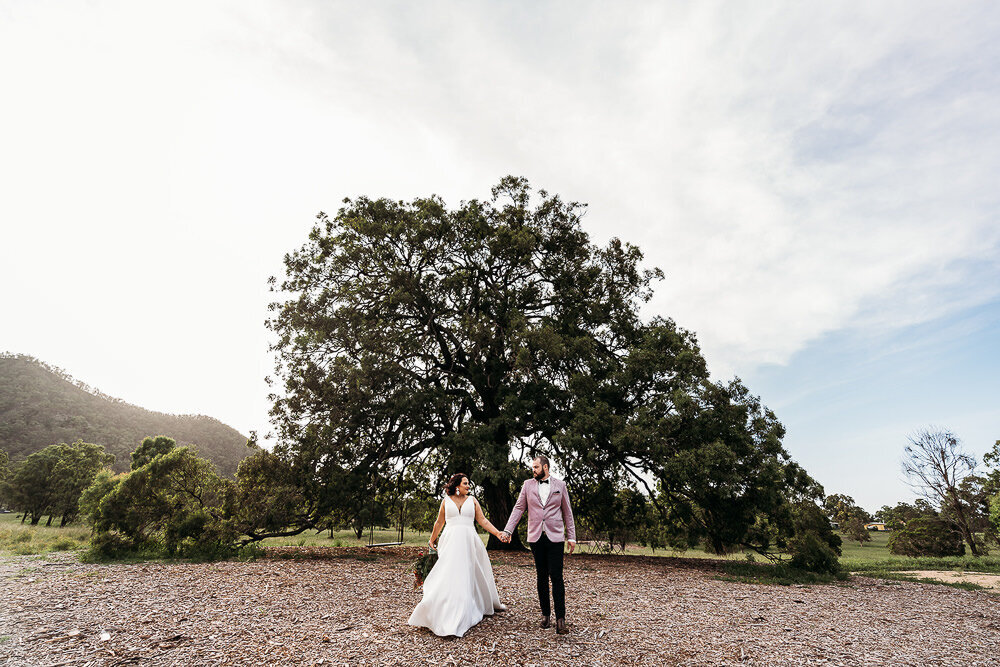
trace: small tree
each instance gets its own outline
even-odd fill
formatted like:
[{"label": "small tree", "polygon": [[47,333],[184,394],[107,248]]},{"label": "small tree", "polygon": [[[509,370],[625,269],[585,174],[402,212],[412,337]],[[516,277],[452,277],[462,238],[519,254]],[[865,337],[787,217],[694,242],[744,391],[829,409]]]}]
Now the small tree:
[{"label": "small tree", "polygon": [[13,509],[23,512],[22,522],[29,517],[31,525],[37,525],[42,517],[48,513],[57,494],[57,490],[52,483],[53,472],[58,464],[60,451],[57,445],[51,445],[38,452],[31,454],[15,468],[9,482],[9,501]]},{"label": "small tree", "polygon": [[856,504],[855,500],[850,496],[842,494],[832,494],[824,499],[823,506],[831,520],[838,523],[841,531],[846,533],[845,526],[854,518],[859,519],[862,524],[870,522],[872,517],[868,512]]},{"label": "small tree", "polygon": [[8,491],[7,486],[7,482],[11,472],[9,464],[9,457],[6,451],[0,449],[0,507],[4,507],[7,502],[7,495]]},{"label": "small tree", "polygon": [[131,454],[131,470],[136,470],[147,464],[157,456],[166,454],[176,447],[176,440],[165,436],[156,436],[154,437],[146,437],[140,444]]},{"label": "small tree", "polygon": [[902,530],[910,520],[923,516],[937,516],[937,512],[924,498],[918,498],[914,504],[900,502],[893,506],[883,506],[879,511],[878,516],[888,530]]},{"label": "small tree", "polygon": [[104,446],[78,441],[70,445],[57,445],[58,461],[51,474],[50,483],[54,490],[49,511],[51,520],[53,516],[60,516],[60,527],[75,520],[79,510],[79,503],[82,493],[91,485],[99,471],[112,465],[115,459],[114,455],[105,453]]},{"label": "small tree", "polygon": [[983,458],[983,463],[989,468],[982,486],[982,492],[986,498],[989,527],[986,535],[995,543],[1000,544],[1000,440],[997,440],[990,452],[986,453]]},{"label": "small tree", "polygon": [[211,557],[231,552],[235,543],[234,530],[222,522],[223,483],[208,460],[197,457],[188,447],[179,447],[152,458],[148,463],[125,475],[113,486],[102,478],[101,483],[110,486],[110,491],[101,498],[91,516],[95,533],[93,544],[103,556],[115,556],[122,552],[144,550],[163,551],[171,556]]},{"label": "small tree", "polygon": [[294,468],[281,458],[263,448],[239,463],[235,482],[228,482],[226,486],[224,516],[238,534],[247,536],[240,543],[245,544],[268,537],[296,535],[311,524],[302,525],[311,513],[311,508],[297,480]]},{"label": "small tree", "polygon": [[786,550],[791,556],[791,566],[798,568],[821,573],[838,574],[842,569],[837,558],[841,555],[842,539],[834,533],[824,512],[817,504],[807,501],[802,501],[793,505],[792,511],[794,534],[787,544]]},{"label": "small tree", "polygon": [[127,473],[116,475],[110,470],[105,469],[98,472],[91,484],[82,492],[78,505],[79,513],[86,521],[92,525],[101,500],[113,490]]},{"label": "small tree", "polygon": [[903,472],[910,481],[911,486],[929,500],[938,502],[943,514],[946,510],[950,520],[968,545],[973,556],[980,556],[981,548],[973,534],[973,510],[962,497],[961,484],[966,477],[974,474],[977,464],[975,458],[963,452],[960,441],[952,432],[939,428],[927,428],[908,438],[910,444],[905,447],[905,454],[902,464]]},{"label": "small tree", "polygon": [[910,521],[903,530],[894,532],[890,537],[888,545],[890,553],[914,557],[923,556],[941,557],[950,556],[962,556],[965,552],[962,535],[957,531],[952,523],[937,517],[919,517]]},{"label": "small tree", "polygon": [[851,516],[845,524],[841,524],[841,530],[853,540],[857,541],[862,546],[867,542],[871,541],[871,537],[863,521],[857,516]]}]

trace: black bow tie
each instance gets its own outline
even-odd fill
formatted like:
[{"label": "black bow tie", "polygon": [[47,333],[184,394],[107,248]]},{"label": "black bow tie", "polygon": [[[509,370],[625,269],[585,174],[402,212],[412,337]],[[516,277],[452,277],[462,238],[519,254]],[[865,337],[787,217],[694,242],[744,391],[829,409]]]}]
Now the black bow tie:
[{"label": "black bow tie", "polygon": [[538,480],[538,483],[541,484],[548,484],[550,480],[546,479],[544,480]]}]

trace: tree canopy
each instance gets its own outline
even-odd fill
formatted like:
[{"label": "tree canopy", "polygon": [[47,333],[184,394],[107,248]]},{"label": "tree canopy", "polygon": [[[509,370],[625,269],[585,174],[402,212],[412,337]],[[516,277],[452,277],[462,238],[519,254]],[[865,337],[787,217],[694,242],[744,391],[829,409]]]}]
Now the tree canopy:
[{"label": "tree canopy", "polygon": [[275,334],[276,374],[281,384],[271,414],[281,440],[275,452],[292,463],[315,524],[339,507],[360,505],[374,487],[417,467],[433,481],[460,470],[472,476],[494,521],[505,519],[526,471],[523,464],[535,453],[549,454],[564,473],[583,522],[599,528],[616,519],[599,499],[638,489],[662,542],[692,544],[704,538],[715,552],[739,546],[770,547],[793,529],[791,503],[823,497],[821,488],[784,452],[782,424],[739,381],[711,382],[694,335],[665,317],[641,318],[640,313],[662,271],[642,268],[640,249],[614,238],[604,248],[593,244],[580,225],[584,206],[531,188],[523,178],[506,177],[493,189],[490,201],[470,200],[451,210],[436,196],[405,202],[365,198],[347,200],[335,217],[321,213],[304,246],[285,257],[286,277],[271,284],[279,296],[268,324]]},{"label": "tree canopy", "polygon": [[78,441],[72,444],[51,445],[29,456],[15,467],[5,487],[5,495],[12,508],[24,512],[25,518],[30,517],[32,525],[36,525],[44,515],[49,515],[49,524],[55,516],[61,517],[61,526],[73,521],[78,513],[78,503],[82,493],[92,482],[99,471],[114,462],[114,456],[105,453],[104,448],[99,445]]},{"label": "tree canopy", "polygon": [[990,500],[982,491],[982,479],[975,474],[977,463],[974,457],[964,452],[961,441],[949,430],[936,427],[920,429],[913,435],[908,437],[909,444],[904,448],[905,455],[902,464],[903,471],[913,488],[930,501],[939,503],[942,520],[950,523],[967,544],[973,556],[978,556],[985,550],[982,541],[976,537],[976,532],[987,525],[986,517]]}]

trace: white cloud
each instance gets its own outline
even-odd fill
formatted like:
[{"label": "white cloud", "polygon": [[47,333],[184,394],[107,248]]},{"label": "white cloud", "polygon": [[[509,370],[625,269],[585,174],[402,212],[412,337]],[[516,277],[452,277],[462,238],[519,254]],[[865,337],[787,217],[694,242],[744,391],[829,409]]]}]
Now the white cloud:
[{"label": "white cloud", "polygon": [[535,185],[591,205],[585,224],[599,242],[614,234],[639,245],[668,274],[651,306],[698,333],[714,370],[721,375],[782,361],[826,332],[853,326],[893,327],[997,297],[997,196],[991,179],[998,170],[996,11],[989,3],[947,7],[929,3],[645,4],[570,3],[539,6],[486,3],[90,3],[53,5],[27,2],[8,6],[0,24],[0,84],[13,103],[0,108],[0,123],[20,130],[5,140],[0,176],[12,192],[0,202],[6,242],[0,252],[5,309],[14,318],[0,347],[31,352],[106,390],[156,409],[208,412],[245,429],[263,427],[264,278],[280,269],[280,255],[301,243],[315,213],[356,194],[404,198],[436,192],[451,202],[485,195],[504,173],[525,174]]}]

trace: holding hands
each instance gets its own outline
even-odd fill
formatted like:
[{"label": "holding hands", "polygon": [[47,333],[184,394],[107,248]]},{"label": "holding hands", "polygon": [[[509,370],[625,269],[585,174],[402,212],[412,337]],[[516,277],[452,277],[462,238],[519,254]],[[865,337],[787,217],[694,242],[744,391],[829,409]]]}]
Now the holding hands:
[{"label": "holding hands", "polygon": [[511,539],[511,535],[505,531],[501,531],[497,534],[497,538],[502,542],[506,543],[510,543]]}]

